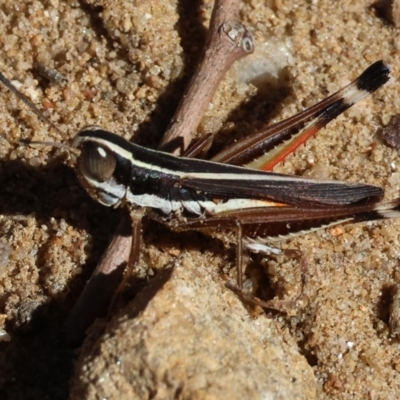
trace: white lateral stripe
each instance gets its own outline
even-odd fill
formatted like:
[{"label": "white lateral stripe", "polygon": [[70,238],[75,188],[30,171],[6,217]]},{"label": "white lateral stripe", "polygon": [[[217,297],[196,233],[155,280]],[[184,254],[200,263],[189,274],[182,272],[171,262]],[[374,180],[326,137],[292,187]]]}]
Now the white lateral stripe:
[{"label": "white lateral stripe", "polygon": [[199,202],[192,200],[194,201],[182,201],[182,204],[185,209],[189,212],[197,215],[201,215],[202,214],[202,210],[200,206]]},{"label": "white lateral stripe", "polygon": [[206,212],[212,215],[221,213],[243,209],[252,208],[261,208],[272,207],[278,204],[275,202],[260,200],[241,198],[239,199],[230,199],[225,202],[221,203],[216,203],[209,201],[205,202],[199,201],[200,205],[204,208]]},{"label": "white lateral stripe", "polygon": [[171,212],[175,212],[182,208],[180,202],[170,201],[152,194],[133,195],[130,191],[127,194],[127,201],[138,206],[145,207],[149,207],[159,209],[166,214],[170,214]]},{"label": "white lateral stripe", "polygon": [[[103,198],[108,198],[110,194],[122,201],[125,196],[127,201],[138,206],[155,208],[160,210],[167,215],[172,212],[179,213],[184,209],[196,215],[202,215],[204,210],[208,214],[212,215],[216,214],[240,209],[268,207],[276,206],[276,202],[243,198],[241,199],[230,199],[225,202],[215,203],[211,200],[207,201],[185,200],[171,200],[152,194],[144,194],[134,195],[122,185],[115,182],[99,182],[93,179],[86,177],[90,187],[96,188]],[[101,201],[102,197],[98,199],[103,203],[101,204],[110,205],[108,201]]]},{"label": "white lateral stripe", "polygon": [[244,245],[245,249],[251,252],[256,254],[260,253],[265,254],[273,254],[278,255],[282,253],[282,250],[274,247],[269,246],[263,243],[249,243],[244,241]]}]

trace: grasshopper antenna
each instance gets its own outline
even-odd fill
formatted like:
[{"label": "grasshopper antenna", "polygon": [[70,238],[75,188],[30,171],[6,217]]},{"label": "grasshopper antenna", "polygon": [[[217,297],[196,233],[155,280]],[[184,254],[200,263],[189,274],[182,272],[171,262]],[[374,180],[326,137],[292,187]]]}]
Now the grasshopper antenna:
[{"label": "grasshopper antenna", "polygon": [[[62,135],[64,133],[55,125],[34,105],[30,99],[29,99],[23,94],[0,72],[0,81],[13,93],[21,100],[22,100],[29,109],[36,114],[37,117],[43,122],[47,123],[49,126]],[[56,148],[63,149],[68,151],[76,156],[80,156],[80,151],[74,147],[59,143],[55,142],[39,141],[34,141],[23,139],[19,141],[21,144],[28,145],[35,144],[53,147]]]},{"label": "grasshopper antenna", "polygon": [[20,139],[19,142],[20,144],[27,145],[37,144],[38,145],[47,146],[64,150],[66,150],[74,155],[78,157],[81,153],[82,152],[78,149],[72,146],[67,145],[62,143],[43,141],[34,141],[27,139]]},{"label": "grasshopper antenna", "polygon": [[56,126],[43,114],[41,110],[40,110],[34,105],[30,99],[29,99],[23,94],[0,72],[0,82],[1,82],[22,101],[24,102],[26,106],[30,108],[31,111],[35,113],[38,118],[42,121],[46,123],[60,134],[63,134],[61,130]]}]

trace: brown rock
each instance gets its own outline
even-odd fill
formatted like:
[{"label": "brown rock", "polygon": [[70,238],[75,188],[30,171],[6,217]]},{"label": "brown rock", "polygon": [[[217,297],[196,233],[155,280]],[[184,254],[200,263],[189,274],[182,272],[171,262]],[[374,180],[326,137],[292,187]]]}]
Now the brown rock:
[{"label": "brown rock", "polygon": [[273,320],[265,318],[251,319],[248,312],[235,295],[223,287],[221,279],[215,279],[201,261],[197,265],[187,256],[180,260],[180,265],[162,272],[117,316],[107,326],[105,332],[94,342],[89,339],[83,350],[72,382],[71,399],[93,399],[97,398],[118,399],[152,398],[221,399],[267,398],[282,399],[313,399],[316,395],[315,380],[312,369],[293,346],[293,339],[285,337]]}]

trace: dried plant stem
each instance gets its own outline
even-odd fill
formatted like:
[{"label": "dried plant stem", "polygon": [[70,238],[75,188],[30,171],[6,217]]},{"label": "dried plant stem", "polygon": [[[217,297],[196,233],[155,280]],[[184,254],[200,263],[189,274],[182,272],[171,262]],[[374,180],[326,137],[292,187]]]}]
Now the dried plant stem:
[{"label": "dried plant stem", "polygon": [[239,1],[220,0],[215,3],[211,19],[209,32],[203,55],[173,118],[169,127],[160,144],[159,149],[180,154],[188,147],[199,124],[219,84],[232,64],[239,59],[253,52],[254,48],[254,42],[251,34],[238,20]]},{"label": "dried plant stem", "polygon": [[[160,146],[164,150],[179,154],[187,148],[220,82],[231,65],[237,60],[251,53],[254,48],[253,38],[249,31],[238,22],[239,0],[217,0],[213,9],[208,37],[203,55],[182,99]],[[120,266],[128,263],[132,239],[117,232],[104,254],[100,262],[70,315],[66,323],[66,333],[70,341],[78,342],[82,340],[87,329],[96,317],[104,313],[108,303],[122,278],[123,270]],[[121,221],[119,229],[123,227],[125,222]]]},{"label": "dried plant stem", "polygon": [[87,329],[95,319],[102,316],[121,281],[123,273],[126,267],[132,245],[132,226],[128,218],[122,218],[107,249],[104,253],[98,265],[84,289],[65,323],[64,329],[69,341],[78,344],[83,340],[85,333]]}]

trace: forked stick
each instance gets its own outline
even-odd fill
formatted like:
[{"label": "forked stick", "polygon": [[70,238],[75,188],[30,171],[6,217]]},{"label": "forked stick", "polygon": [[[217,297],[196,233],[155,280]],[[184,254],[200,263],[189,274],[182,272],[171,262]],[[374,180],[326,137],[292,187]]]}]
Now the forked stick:
[{"label": "forked stick", "polygon": [[[235,61],[251,53],[254,48],[253,39],[249,31],[238,22],[240,0],[216,0],[212,14],[207,42],[200,62],[184,96],[173,118],[170,126],[161,144],[162,149],[172,151],[179,154],[188,147],[212,97],[227,71]],[[86,330],[98,316],[102,315],[114,292],[118,288],[123,272],[121,264],[126,264],[129,258],[132,239],[117,233],[103,255],[96,269],[77,302],[66,322],[65,329],[68,339],[76,343],[83,340]],[[106,275],[112,276],[108,283],[107,290],[103,290],[103,285],[98,284],[106,279]],[[96,305],[92,299],[93,293],[96,293]],[[133,246],[140,246],[140,241]],[[120,227],[125,223],[121,220]]]},{"label": "forked stick", "polygon": [[242,25],[238,21],[239,1],[221,0],[215,2],[211,18],[206,44],[200,61],[166,133],[159,146],[160,150],[172,152],[179,155],[188,147],[209,104],[219,84],[233,63],[254,51],[254,41],[250,32]]}]

